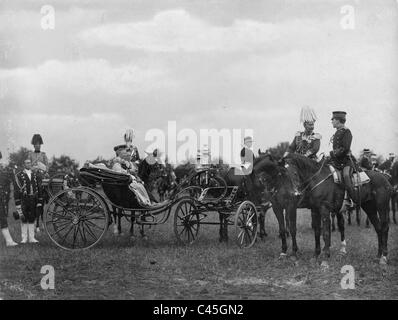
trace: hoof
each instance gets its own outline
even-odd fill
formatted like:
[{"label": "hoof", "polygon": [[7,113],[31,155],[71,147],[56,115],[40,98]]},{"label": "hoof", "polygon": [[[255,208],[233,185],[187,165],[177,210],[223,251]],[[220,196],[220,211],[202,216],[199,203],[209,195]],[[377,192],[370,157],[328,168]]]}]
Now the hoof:
[{"label": "hoof", "polygon": [[146,236],[142,236],[142,240],[144,241],[148,241],[148,237],[145,235]]},{"label": "hoof", "polygon": [[324,269],[328,269],[329,268],[329,264],[328,261],[324,260],[321,262],[321,267]]},{"label": "hoof", "polygon": [[282,260],[283,260],[287,258],[287,254],[285,253],[280,253],[279,258],[277,259]]},{"label": "hoof", "polygon": [[339,253],[342,255],[348,254],[347,253],[345,245],[344,247],[343,245],[340,249]]},{"label": "hoof", "polygon": [[130,241],[135,242],[137,240],[136,236],[131,236],[130,239]]},{"label": "hoof", "polygon": [[382,265],[387,265],[387,257],[383,255],[383,256],[380,257],[379,264]]}]

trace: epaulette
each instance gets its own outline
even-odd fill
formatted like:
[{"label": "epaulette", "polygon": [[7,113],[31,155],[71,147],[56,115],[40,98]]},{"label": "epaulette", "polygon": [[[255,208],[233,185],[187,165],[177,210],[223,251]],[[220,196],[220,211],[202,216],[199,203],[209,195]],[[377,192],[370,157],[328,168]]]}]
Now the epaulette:
[{"label": "epaulette", "polygon": [[317,133],[314,133],[313,137],[316,139],[317,139],[321,140],[322,138],[321,134]]},{"label": "epaulette", "polygon": [[301,136],[302,132],[298,131],[299,132],[296,132],[295,136],[298,137],[296,136]]}]

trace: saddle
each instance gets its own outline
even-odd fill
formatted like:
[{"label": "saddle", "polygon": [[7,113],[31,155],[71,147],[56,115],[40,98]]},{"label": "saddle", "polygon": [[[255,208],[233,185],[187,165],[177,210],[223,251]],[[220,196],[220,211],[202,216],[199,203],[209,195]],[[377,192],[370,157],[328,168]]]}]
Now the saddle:
[{"label": "saddle", "polygon": [[[357,187],[366,184],[370,182],[370,178],[369,177],[364,170],[359,172],[355,172],[350,175],[351,180],[354,187]],[[329,164],[329,169],[333,177],[335,183],[338,184],[344,184],[343,173],[344,169],[342,170],[337,169],[333,166]],[[349,172],[345,173],[349,175]]]}]

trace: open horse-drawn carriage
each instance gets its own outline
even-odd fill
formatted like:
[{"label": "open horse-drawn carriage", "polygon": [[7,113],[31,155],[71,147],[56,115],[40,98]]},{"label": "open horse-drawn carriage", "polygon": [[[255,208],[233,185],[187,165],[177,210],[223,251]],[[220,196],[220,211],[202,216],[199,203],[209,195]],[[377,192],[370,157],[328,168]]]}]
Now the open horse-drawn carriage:
[{"label": "open horse-drawn carriage", "polygon": [[142,226],[156,225],[165,223],[173,212],[174,216],[174,232],[179,242],[186,244],[191,244],[197,239],[201,224],[221,224],[216,222],[209,222],[203,221],[212,210],[226,216],[224,222],[235,225],[236,238],[240,247],[249,247],[254,244],[257,233],[257,212],[256,207],[250,200],[239,201],[236,196],[239,186],[227,186],[222,178],[209,171],[200,172],[199,176],[208,175],[209,179],[208,184],[204,185],[199,183],[178,186],[170,195],[168,200],[148,205],[143,205],[139,198],[129,187],[132,178],[129,174],[121,173],[105,168],[91,165],[80,169],[79,177],[80,185],[69,187],[65,177],[60,181],[53,179],[48,181],[47,188],[55,191],[54,182],[61,188],[55,195],[51,190],[52,196],[45,211],[44,218],[45,229],[50,238],[57,246],[69,250],[90,248],[98,243],[104,235],[112,221],[112,214],[114,210],[119,210],[127,218]]}]

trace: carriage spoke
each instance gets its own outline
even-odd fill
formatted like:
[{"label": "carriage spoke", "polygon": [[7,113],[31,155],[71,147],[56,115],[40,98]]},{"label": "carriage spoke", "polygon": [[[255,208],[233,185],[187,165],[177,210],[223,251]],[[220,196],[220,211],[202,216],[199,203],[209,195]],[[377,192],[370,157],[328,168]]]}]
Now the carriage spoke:
[{"label": "carriage spoke", "polygon": [[[84,244],[87,243],[87,240],[84,233],[84,228],[82,228],[84,227],[80,228],[80,224],[78,227],[78,231],[82,240],[84,243]],[[83,232],[82,230],[83,229]]]},{"label": "carriage spoke", "polygon": [[73,224],[68,231],[64,236],[62,239],[61,244],[65,243],[66,239],[72,230],[73,228]]},{"label": "carriage spoke", "polygon": [[95,240],[96,240],[98,239],[95,234],[88,225],[84,224],[86,223],[84,221],[83,224],[87,230],[88,234]]},{"label": "carriage spoke", "polygon": [[64,226],[59,229],[55,230],[55,232],[49,235],[52,236],[53,236],[57,234],[57,235],[62,231],[66,229],[66,228],[71,224],[67,223],[63,225]]},{"label": "carriage spoke", "polygon": [[102,231],[103,229],[89,220],[84,220],[84,222],[88,224],[92,227],[96,228]]},{"label": "carriage spoke", "polygon": [[58,218],[56,219],[71,221],[72,219],[70,217],[63,215],[60,214],[55,212],[50,212],[51,215],[52,213],[52,218]]},{"label": "carriage spoke", "polygon": [[78,232],[78,226],[76,225],[74,226],[73,239],[72,248],[76,247],[75,246],[77,236]]}]

